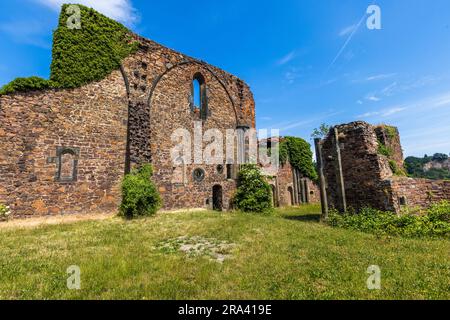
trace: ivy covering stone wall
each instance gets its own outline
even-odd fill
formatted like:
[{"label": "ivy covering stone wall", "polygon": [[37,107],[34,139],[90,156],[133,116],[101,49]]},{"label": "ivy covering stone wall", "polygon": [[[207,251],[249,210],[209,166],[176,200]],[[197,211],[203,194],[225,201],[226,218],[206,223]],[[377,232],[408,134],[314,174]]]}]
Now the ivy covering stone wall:
[{"label": "ivy covering stone wall", "polygon": [[311,145],[303,139],[296,137],[284,137],[280,143],[280,163],[285,164],[288,160],[292,166],[300,171],[304,176],[309,178],[313,180],[317,180],[317,173],[314,166],[313,161],[313,155],[311,149]]},{"label": "ivy covering stone wall", "polygon": [[119,69],[122,60],[129,55],[137,50],[138,44],[132,40],[131,33],[125,26],[113,20],[108,18],[92,9],[81,5],[76,6],[80,8],[81,24],[80,28],[69,28],[67,22],[73,14],[68,4],[63,4],[58,26],[54,32],[50,80],[37,77],[23,78],[17,78],[0,89],[1,95],[27,91],[39,90],[51,88],[76,88],[94,81],[99,81],[103,79],[113,71]]}]

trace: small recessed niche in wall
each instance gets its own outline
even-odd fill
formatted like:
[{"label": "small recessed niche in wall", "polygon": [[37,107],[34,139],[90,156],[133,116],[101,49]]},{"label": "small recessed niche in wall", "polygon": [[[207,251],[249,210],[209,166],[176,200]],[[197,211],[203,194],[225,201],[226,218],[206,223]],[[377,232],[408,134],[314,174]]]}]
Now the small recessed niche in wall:
[{"label": "small recessed niche in wall", "polygon": [[407,204],[407,200],[405,196],[401,196],[400,198],[399,196],[399,205],[402,206],[406,206]]},{"label": "small recessed niche in wall", "polygon": [[68,183],[77,181],[78,160],[80,151],[79,152],[79,148],[69,147],[57,147],[56,154],[56,166],[57,170],[56,174],[55,179],[58,182]]},{"label": "small recessed niche in wall", "polygon": [[218,174],[223,174],[224,172],[224,166],[222,165],[217,165],[216,169]]}]

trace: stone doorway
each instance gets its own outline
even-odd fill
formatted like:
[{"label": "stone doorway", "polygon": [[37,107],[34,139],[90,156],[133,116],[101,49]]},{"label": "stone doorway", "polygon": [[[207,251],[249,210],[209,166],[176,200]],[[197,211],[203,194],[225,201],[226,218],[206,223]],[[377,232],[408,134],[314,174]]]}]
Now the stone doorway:
[{"label": "stone doorway", "polygon": [[218,185],[215,185],[213,188],[213,210],[218,211],[222,211],[223,209],[223,191],[222,186]]}]

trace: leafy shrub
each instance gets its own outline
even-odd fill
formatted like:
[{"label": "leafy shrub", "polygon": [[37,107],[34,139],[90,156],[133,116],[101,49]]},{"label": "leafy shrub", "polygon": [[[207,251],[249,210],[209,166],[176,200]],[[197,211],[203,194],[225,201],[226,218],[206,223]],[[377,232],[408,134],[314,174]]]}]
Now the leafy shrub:
[{"label": "leafy shrub", "polygon": [[2,204],[0,204],[0,221],[3,220],[8,220],[11,214],[10,207]]},{"label": "leafy shrub", "polygon": [[131,174],[126,175],[122,183],[122,202],[120,208],[120,215],[130,219],[141,216],[149,216],[155,214],[158,210],[160,208],[161,202],[160,196],[155,185],[151,180],[153,173],[152,165],[145,165],[138,170],[134,170]]},{"label": "leafy shrub", "polygon": [[436,222],[445,222],[450,223],[450,202],[446,201],[442,201],[442,202],[437,204],[433,204],[428,211],[428,216],[431,221]]},{"label": "leafy shrub", "polygon": [[272,204],[272,199],[271,188],[262,175],[259,167],[253,164],[246,164],[248,165],[243,165],[239,173],[238,180],[238,188],[233,200],[236,207],[243,212],[270,213],[273,209]]},{"label": "leafy shrub", "polygon": [[336,211],[331,211],[327,223],[332,226],[345,228],[380,235],[390,235],[408,237],[450,237],[450,203],[445,201],[434,205],[427,210],[425,215],[416,215],[409,213],[400,215],[390,212],[386,212],[368,208],[363,209],[357,213],[352,213],[340,214]]},{"label": "leafy shrub", "polygon": [[0,90],[0,95],[4,95],[9,94],[16,92],[24,92],[28,91],[48,89],[52,86],[50,81],[39,77],[33,76],[34,77],[22,78],[17,78],[9,83],[3,86]]}]

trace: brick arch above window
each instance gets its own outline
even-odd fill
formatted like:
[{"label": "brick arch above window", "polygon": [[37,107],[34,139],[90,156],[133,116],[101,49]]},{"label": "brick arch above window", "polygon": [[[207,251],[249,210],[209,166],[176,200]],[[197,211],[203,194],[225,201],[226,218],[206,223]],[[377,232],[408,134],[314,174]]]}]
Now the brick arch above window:
[{"label": "brick arch above window", "polygon": [[236,123],[239,123],[238,113],[236,108],[236,104],[229,91],[226,85],[214,71],[205,64],[195,60],[191,60],[187,61],[183,61],[177,64],[172,66],[156,78],[153,82],[149,95],[147,102],[151,109],[151,103],[154,91],[163,77],[175,69],[182,66],[192,64],[197,64],[203,68],[213,76],[219,83],[225,91],[232,105],[236,121]]}]

